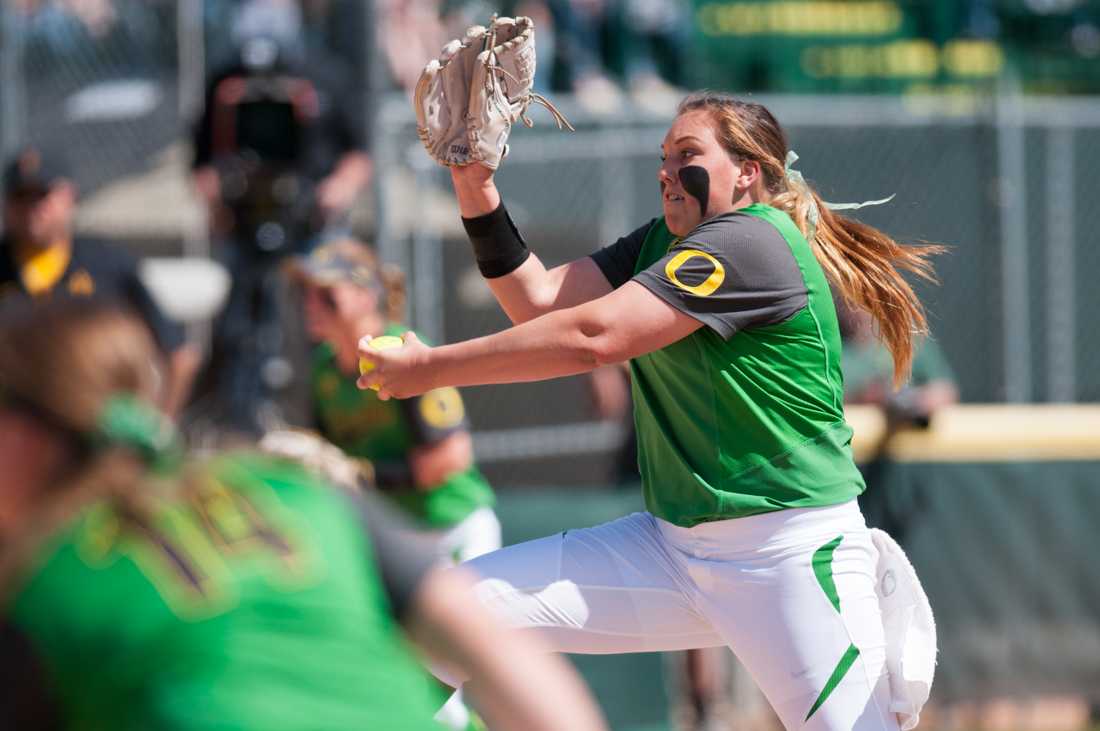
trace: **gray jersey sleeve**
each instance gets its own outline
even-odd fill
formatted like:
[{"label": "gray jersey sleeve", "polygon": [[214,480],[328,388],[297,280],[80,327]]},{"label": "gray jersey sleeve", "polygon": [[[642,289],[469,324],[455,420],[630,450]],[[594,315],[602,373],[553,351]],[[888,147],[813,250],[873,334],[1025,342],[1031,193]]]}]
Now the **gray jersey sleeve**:
[{"label": "gray jersey sleeve", "polygon": [[624,284],[634,276],[637,260],[646,237],[651,227],[657,219],[653,219],[629,234],[618,239],[615,243],[597,250],[591,256],[612,287],[616,289]]},{"label": "gray jersey sleeve", "polygon": [[780,323],[790,318],[806,305],[808,292],[800,268],[786,241],[775,227],[766,221],[749,215],[733,212],[705,221],[669,250],[668,254],[652,266],[638,274],[634,279],[672,306],[698,320],[727,340],[740,330]]}]

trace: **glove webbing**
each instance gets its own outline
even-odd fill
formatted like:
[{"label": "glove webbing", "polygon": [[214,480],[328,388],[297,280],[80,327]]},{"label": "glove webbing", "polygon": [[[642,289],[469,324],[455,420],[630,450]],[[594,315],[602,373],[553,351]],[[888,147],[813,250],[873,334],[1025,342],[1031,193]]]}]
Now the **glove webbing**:
[{"label": "glove webbing", "polygon": [[[540,104],[550,111],[559,129],[568,128],[571,132],[576,130],[564,115],[544,96],[533,91],[526,94],[522,101],[519,117],[528,128],[532,128],[535,124],[527,115],[527,110],[532,102]],[[519,80],[496,62],[496,53],[492,50],[495,46],[496,31],[491,20],[490,30],[486,37],[486,49],[490,53],[487,63],[489,69],[494,72],[491,76],[495,88],[498,81],[496,73],[500,73],[510,78],[518,84]],[[506,112],[505,117],[509,116]]]},{"label": "glove webbing", "polygon": [[[528,128],[532,128],[535,124],[527,115],[527,110],[532,102],[539,103],[550,111],[559,129],[568,128],[571,132],[576,130],[564,115],[544,95],[531,91],[523,99],[519,117]],[[518,79],[502,67],[495,63],[495,53],[491,53],[488,63],[490,70],[504,74],[518,83]],[[497,79],[494,74],[494,85]]]}]

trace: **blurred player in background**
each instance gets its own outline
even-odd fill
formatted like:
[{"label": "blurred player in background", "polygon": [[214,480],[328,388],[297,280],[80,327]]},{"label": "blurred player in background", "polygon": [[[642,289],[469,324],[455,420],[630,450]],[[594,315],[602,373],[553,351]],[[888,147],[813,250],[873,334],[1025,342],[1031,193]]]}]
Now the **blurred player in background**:
[{"label": "blurred player in background", "polygon": [[889,352],[876,336],[874,320],[870,314],[838,301],[837,310],[843,345],[843,363],[845,399],[848,403],[881,405],[891,423],[901,426],[927,427],[936,411],[959,401],[959,393],[953,372],[941,348],[933,338],[926,336],[915,339],[910,377],[903,388],[895,390],[893,382],[893,364]]},{"label": "blurred player in background", "polygon": [[483,576],[478,596],[518,625],[538,627],[560,652],[618,653],[728,646],[740,657],[788,729],[861,731],[898,729],[888,674],[884,628],[875,586],[878,554],[855,499],[865,487],[850,451],[851,430],[843,418],[839,328],[826,277],[841,284],[843,296],[872,313],[894,357],[895,379],[909,371],[913,333],[924,329],[923,309],[897,268],[929,276],[932,247],[902,247],[881,231],[834,214],[795,171],[781,126],[765,107],[706,92],[684,99],[661,147],[660,183],[663,214],[596,254],[549,270],[529,252],[503,206],[489,165],[452,167],[452,181],[481,273],[516,327],[458,344],[429,348],[409,334],[402,349],[359,351],[375,368],[359,380],[385,396],[408,397],[442,386],[530,381],[572,375],[630,358],[642,481],[647,510],[606,524],[512,546],[474,560],[470,565]]},{"label": "blurred player in background", "polygon": [[373,249],[353,239],[340,239],[293,261],[289,270],[301,285],[306,324],[310,337],[319,342],[313,354],[311,377],[315,424],[320,433],[350,456],[371,460],[377,486],[406,511],[439,544],[440,554],[460,562],[500,548],[500,525],[492,509],[495,500],[490,485],[474,464],[472,441],[461,396],[455,388],[434,389],[411,399],[382,401],[375,392],[355,387],[359,374],[358,341],[363,332],[398,335],[408,331],[401,323],[405,303],[404,276],[399,270],[381,266]]},{"label": "blurred player in background", "polygon": [[[368,459],[373,466],[376,484],[417,523],[421,535],[434,543],[443,561],[457,564],[501,547],[501,527],[493,509],[495,499],[490,486],[476,466],[462,398],[457,390],[446,386],[409,399],[382,401],[375,392],[356,388],[359,367],[357,341],[363,332],[397,335],[407,331],[400,323],[405,303],[404,275],[398,269],[381,266],[373,249],[354,239],[339,239],[294,260],[289,269],[301,286],[307,332],[317,344],[312,357],[310,380],[315,429],[351,457]],[[440,717],[450,728],[463,729],[471,722],[460,698],[456,696],[443,710]]]},{"label": "blurred player in background", "polygon": [[0,326],[0,566],[0,705],[10,728],[216,729],[433,729],[430,678],[421,670],[400,629],[441,662],[482,678],[484,715],[500,729],[604,729],[578,679],[560,663],[541,658],[530,641],[493,626],[469,597],[470,583],[461,571],[440,571],[434,553],[409,538],[376,499],[323,484],[296,463],[251,453],[223,454],[202,462],[181,459],[170,429],[150,406],[157,396],[154,347],[143,325],[114,309],[66,302],[8,310]]}]

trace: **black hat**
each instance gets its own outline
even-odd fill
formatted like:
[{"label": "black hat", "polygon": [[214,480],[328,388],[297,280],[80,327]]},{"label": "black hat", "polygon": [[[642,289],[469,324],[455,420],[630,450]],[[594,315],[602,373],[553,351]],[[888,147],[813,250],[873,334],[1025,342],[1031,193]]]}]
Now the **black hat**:
[{"label": "black hat", "polygon": [[4,167],[3,184],[4,195],[26,192],[46,192],[60,180],[69,178],[68,168],[61,156],[55,153],[44,153],[36,147],[26,147],[15,154]]}]

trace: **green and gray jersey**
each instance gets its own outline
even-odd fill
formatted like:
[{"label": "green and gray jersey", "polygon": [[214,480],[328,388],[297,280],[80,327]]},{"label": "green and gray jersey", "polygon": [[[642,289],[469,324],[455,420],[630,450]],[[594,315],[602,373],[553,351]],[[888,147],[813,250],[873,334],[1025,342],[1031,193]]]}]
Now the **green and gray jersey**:
[{"label": "green and gray jersey", "polygon": [[10,680],[0,691],[6,719],[21,728],[57,728],[189,731],[347,729],[437,729],[431,717],[438,703],[437,691],[401,635],[395,617],[436,559],[433,552],[394,538],[378,540],[394,516],[378,518],[379,501],[345,494],[316,482],[295,464],[252,454],[215,459],[186,490],[174,485],[149,485],[148,508],[140,518],[125,516],[104,501],[86,507],[39,551],[31,570],[8,604],[0,634],[0,674]]},{"label": "green and gray jersey", "polygon": [[842,403],[841,346],[835,310],[823,272],[802,235],[786,213],[760,203],[704,221],[681,241],[669,232],[663,219],[656,219],[592,256],[614,288],[635,280],[669,304],[706,326],[677,342],[631,361],[640,471],[647,508],[654,515],[682,526],[797,507],[818,507],[845,502],[865,488],[850,451],[851,430],[844,420]]},{"label": "green and gray jersey", "polygon": [[[475,466],[452,475],[441,484],[427,489],[418,489],[411,484],[407,460],[413,447],[437,443],[454,433],[467,428],[464,405],[458,390],[448,387],[433,390],[415,398],[381,400],[374,391],[358,389],[355,379],[343,373],[337,364],[334,349],[323,343],[314,352],[311,376],[315,416],[320,432],[330,441],[352,456],[367,459],[374,463],[380,485],[391,498],[415,518],[432,527],[445,527],[457,524],[479,508],[494,505],[495,499],[487,480]],[[407,330],[399,326],[389,326],[384,334],[400,336]],[[397,481],[382,479],[388,472],[400,475]]]}]

